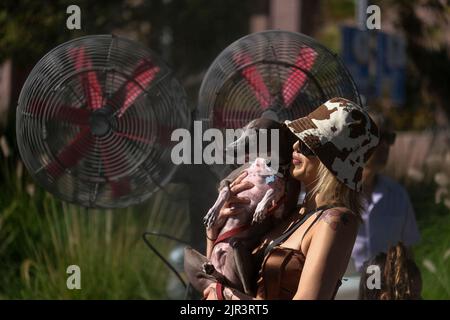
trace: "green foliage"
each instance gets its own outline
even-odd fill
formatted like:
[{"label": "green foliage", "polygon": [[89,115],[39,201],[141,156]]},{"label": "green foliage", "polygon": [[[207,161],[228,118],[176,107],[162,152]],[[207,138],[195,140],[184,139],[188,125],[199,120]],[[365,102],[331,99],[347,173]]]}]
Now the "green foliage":
[{"label": "green foliage", "polygon": [[320,43],[324,45],[332,51],[336,53],[339,53],[341,45],[341,38],[339,26],[335,25],[328,25],[321,30],[317,37]]},{"label": "green foliage", "polygon": [[112,31],[111,20],[106,18],[116,19],[115,23],[119,26],[126,22],[119,18],[121,13],[121,1],[110,1],[107,6],[96,1],[76,1],[82,9],[81,17],[82,23],[82,30],[67,30],[66,25],[67,16],[66,8],[75,2],[67,0],[51,1],[42,2],[29,0],[23,0],[17,1],[5,0],[0,7],[0,30],[4,31],[0,35],[0,61],[13,56],[16,63],[28,65],[33,64],[44,54],[58,44],[89,33],[102,33]]},{"label": "green foliage", "polygon": [[424,299],[450,299],[450,214],[449,209],[442,204],[435,204],[435,193],[436,187],[431,184],[422,184],[409,187],[410,196],[414,206],[419,227],[421,234],[421,241],[413,250],[416,263],[421,270],[422,280],[423,284],[422,295]]},{"label": "green foliage", "polygon": [[440,216],[431,213],[431,216],[419,223],[421,231],[422,241],[414,250],[416,261],[421,270],[423,285],[422,296],[426,299],[450,299],[450,214]]},{"label": "green foliage", "polygon": [[324,15],[325,19],[333,21],[337,21],[347,19],[354,17],[355,13],[355,0],[326,0],[323,5],[324,9]]},{"label": "green foliage", "polygon": [[[5,162],[1,167],[7,183],[0,187],[0,272],[0,299],[156,299],[167,298],[166,288],[170,273],[162,263],[145,245],[141,237],[143,232],[149,230],[158,230],[183,238],[187,227],[188,220],[185,215],[185,203],[175,201],[163,193],[158,193],[146,203],[137,207],[119,210],[89,210],[61,202],[39,188],[33,191],[31,182],[27,176],[22,177],[20,172],[10,163]],[[66,271],[67,267],[74,264],[81,268],[81,290],[68,290],[66,284],[68,275]],[[159,239],[153,242],[166,258],[175,244],[173,241]]]}]

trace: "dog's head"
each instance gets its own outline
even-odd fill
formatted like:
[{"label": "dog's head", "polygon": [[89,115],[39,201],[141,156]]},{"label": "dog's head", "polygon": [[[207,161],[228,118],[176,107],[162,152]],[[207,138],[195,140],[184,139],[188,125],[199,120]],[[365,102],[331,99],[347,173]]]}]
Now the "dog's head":
[{"label": "dog's head", "polygon": [[[266,139],[267,152],[269,157],[278,157],[277,161],[281,166],[290,163],[292,155],[292,147],[297,138],[286,126],[285,124],[268,118],[258,118],[248,123],[243,129],[242,135],[235,141],[227,146],[227,150],[231,149],[236,150],[249,150],[249,142],[253,140],[257,143],[257,147],[262,145],[260,139],[262,138]],[[278,149],[274,144],[272,147],[272,138],[273,130],[278,131],[278,141],[276,141]],[[264,129],[267,134],[260,134],[260,130]],[[259,155],[261,155],[261,150],[257,150]]]}]

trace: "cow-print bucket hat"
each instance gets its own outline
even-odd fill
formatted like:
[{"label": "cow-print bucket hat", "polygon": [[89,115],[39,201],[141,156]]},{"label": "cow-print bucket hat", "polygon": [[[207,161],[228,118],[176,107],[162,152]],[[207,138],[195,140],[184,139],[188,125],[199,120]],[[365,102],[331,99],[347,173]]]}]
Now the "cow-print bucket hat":
[{"label": "cow-print bucket hat", "polygon": [[362,183],[362,174],[364,166],[377,145],[379,141],[379,134],[377,126],[369,116],[368,113],[356,104],[344,98],[333,98],[320,106],[305,117],[290,121],[288,120],[284,122],[290,130],[304,143],[312,150],[319,159],[336,177],[340,181],[353,190],[361,191]]}]

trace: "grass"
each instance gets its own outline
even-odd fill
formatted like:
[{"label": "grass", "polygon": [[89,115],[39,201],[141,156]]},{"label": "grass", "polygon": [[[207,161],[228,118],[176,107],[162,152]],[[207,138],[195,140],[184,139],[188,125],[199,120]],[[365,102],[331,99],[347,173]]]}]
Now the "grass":
[{"label": "grass", "polygon": [[421,270],[423,286],[422,295],[424,299],[450,299],[450,211],[442,204],[435,204],[434,200],[435,190],[435,186],[427,184],[423,184],[410,187],[410,194],[416,213],[418,223],[421,234],[421,240],[419,244],[414,247],[414,255],[418,266]]},{"label": "grass", "polygon": [[[0,275],[0,299],[167,299],[166,287],[171,275],[167,269],[155,255],[147,248],[142,240],[142,233],[147,230],[157,230],[179,237],[185,237],[188,224],[185,209],[187,205],[181,201],[176,201],[163,192],[158,192],[148,201],[142,205],[131,208],[118,210],[90,210],[62,202],[35,186],[33,193],[33,184],[20,168],[6,161],[1,164],[4,180],[0,187]],[[68,276],[66,270],[69,265],[78,265],[81,270],[81,290],[68,290],[66,284]],[[166,257],[175,244],[171,241],[159,239],[156,245]],[[180,186],[171,185],[168,190],[175,193]]]}]

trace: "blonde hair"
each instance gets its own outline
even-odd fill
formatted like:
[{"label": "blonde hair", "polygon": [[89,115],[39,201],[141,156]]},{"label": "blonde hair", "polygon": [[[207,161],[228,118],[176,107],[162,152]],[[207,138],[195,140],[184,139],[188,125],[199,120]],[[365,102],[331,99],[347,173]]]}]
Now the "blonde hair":
[{"label": "blonde hair", "polygon": [[321,161],[317,173],[316,184],[308,194],[307,197],[314,197],[320,193],[321,201],[327,204],[327,205],[340,206],[348,208],[360,218],[363,207],[361,194],[351,189],[337,179],[333,173],[327,169],[327,168]]}]

